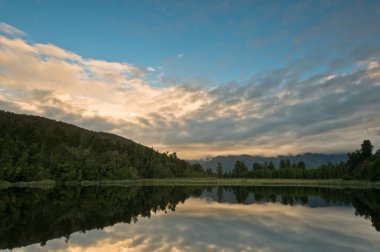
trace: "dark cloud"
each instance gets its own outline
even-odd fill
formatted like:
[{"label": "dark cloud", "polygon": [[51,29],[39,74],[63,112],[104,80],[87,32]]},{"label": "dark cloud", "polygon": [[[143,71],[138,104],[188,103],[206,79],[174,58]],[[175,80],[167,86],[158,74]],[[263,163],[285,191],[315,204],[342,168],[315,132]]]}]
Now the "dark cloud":
[{"label": "dark cloud", "polygon": [[[40,115],[55,120],[73,124],[88,129],[99,131],[111,131],[116,128],[120,127],[120,123],[114,123],[110,122],[107,118],[98,116],[87,117],[83,117],[80,113],[76,113],[65,111],[64,108],[49,106],[39,105],[38,108],[41,112]],[[0,109],[16,113],[27,114],[36,114],[34,110],[30,110],[24,109],[14,103],[3,101],[0,100]],[[41,101],[42,105],[47,98],[47,93],[42,92],[38,92],[41,96]],[[60,105],[62,102],[58,100]]]},{"label": "dark cloud", "polygon": [[[282,77],[272,76],[273,82],[264,82],[257,84],[248,84],[244,86],[223,86],[210,92],[215,99],[212,103],[202,109],[192,117],[185,119],[182,124],[172,123],[165,128],[167,133],[163,133],[165,144],[172,145],[195,144],[224,142],[233,145],[237,142],[241,143],[248,140],[252,146],[259,143],[263,143],[263,138],[275,145],[280,142],[292,142],[297,138],[297,144],[302,144],[303,138],[312,135],[318,135],[321,141],[330,142],[332,135],[338,136],[339,131],[355,131],[359,128],[364,129],[380,126],[380,120],[376,115],[380,108],[380,82],[378,77],[374,78],[369,77],[370,70],[359,70],[350,74],[345,74],[331,77],[327,80],[328,75],[317,75],[304,80],[295,77],[296,81],[283,81],[273,84]],[[208,116],[217,114],[220,110],[233,111],[213,119],[207,119]],[[188,134],[174,134],[184,130]],[[281,92],[285,93],[282,98],[277,97]],[[242,106],[236,110],[232,109],[233,106]],[[278,75],[283,76],[284,72],[279,70]],[[358,145],[362,139],[357,139]],[[350,136],[345,136],[348,141]],[[254,95],[257,91],[259,95]]]},{"label": "dark cloud", "polygon": [[5,101],[4,100],[0,100],[0,109],[3,110],[16,113],[21,113],[25,112],[16,105],[14,103]]}]

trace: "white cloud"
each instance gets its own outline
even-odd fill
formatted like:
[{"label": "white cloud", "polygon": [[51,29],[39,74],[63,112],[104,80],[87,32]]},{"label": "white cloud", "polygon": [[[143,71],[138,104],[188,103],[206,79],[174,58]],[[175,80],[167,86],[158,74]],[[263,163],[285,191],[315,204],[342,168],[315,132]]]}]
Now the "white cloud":
[{"label": "white cloud", "polygon": [[151,72],[155,72],[156,70],[156,69],[150,66],[146,68],[148,69],[147,70]]},{"label": "white cloud", "polygon": [[27,34],[19,29],[8,24],[3,22],[0,22],[0,32],[10,36],[24,36]]},{"label": "white cloud", "polygon": [[51,57],[62,59],[67,59],[79,61],[81,60],[81,57],[75,53],[69,52],[58,47],[54,45],[50,44],[35,44],[34,47],[39,53],[39,54],[44,55]]},{"label": "white cloud", "polygon": [[[368,64],[367,68],[360,66],[346,73],[334,73],[322,74],[303,79],[294,74],[294,69],[290,67],[276,70],[253,78],[245,83],[220,85],[210,90],[201,88],[201,82],[197,88],[183,85],[166,83],[164,78],[160,79],[163,87],[153,87],[143,76],[154,68],[139,68],[126,62],[110,62],[102,60],[84,58],[79,55],[51,44],[34,44],[19,38],[0,37],[0,73],[1,103],[3,107],[63,120],[97,130],[105,130],[114,132],[160,150],[177,151],[182,158],[195,158],[208,155],[229,154],[262,154],[271,155],[303,152],[307,151],[330,152],[347,152],[357,147],[363,139],[371,139],[377,148],[380,143],[378,110],[380,112],[380,69],[376,60]],[[158,67],[157,72],[162,77],[164,72],[162,67]],[[45,92],[45,96],[36,98],[36,93],[41,94]]]},{"label": "white cloud", "polygon": [[143,71],[127,63],[111,62],[99,60],[86,60],[82,62],[87,66],[90,71],[99,77],[103,78],[108,79],[111,81],[120,81],[125,78],[128,77],[128,78],[139,77],[143,75]]},{"label": "white cloud", "polygon": [[378,68],[380,66],[378,61],[370,61],[368,64],[368,69],[370,70],[376,68]]},{"label": "white cloud", "polygon": [[37,51],[34,47],[30,45],[23,40],[18,38],[14,39],[11,39],[0,35],[0,44],[5,48],[1,49],[4,51],[6,50],[12,52],[18,52],[32,53],[36,53]]}]

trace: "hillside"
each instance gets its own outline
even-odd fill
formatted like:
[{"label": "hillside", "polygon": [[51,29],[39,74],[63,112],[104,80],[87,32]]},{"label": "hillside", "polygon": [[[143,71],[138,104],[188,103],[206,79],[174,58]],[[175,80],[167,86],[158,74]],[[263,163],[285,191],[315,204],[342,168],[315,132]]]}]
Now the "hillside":
[{"label": "hillside", "polygon": [[9,112],[0,111],[0,180],[15,181],[28,181],[44,179],[52,179],[57,181],[82,180],[107,180],[145,178],[149,178],[203,176],[204,172],[199,164],[192,164],[177,158],[176,154],[160,153],[152,149],[119,136],[108,133],[90,131],[73,125],[36,116],[14,114]]},{"label": "hillside", "polygon": [[209,160],[201,160],[193,161],[200,163],[204,169],[212,168],[215,172],[218,162],[222,164],[224,171],[230,171],[234,168],[235,162],[239,160],[243,162],[251,169],[254,162],[261,163],[261,164],[266,163],[273,162],[277,169],[281,160],[289,159],[293,163],[297,163],[302,161],[306,164],[306,168],[316,168],[324,164],[330,163],[335,164],[347,161],[348,157],[347,154],[327,154],[307,153],[302,154],[294,155],[283,155],[275,157],[268,157],[256,156],[244,155],[218,156],[213,158]]}]

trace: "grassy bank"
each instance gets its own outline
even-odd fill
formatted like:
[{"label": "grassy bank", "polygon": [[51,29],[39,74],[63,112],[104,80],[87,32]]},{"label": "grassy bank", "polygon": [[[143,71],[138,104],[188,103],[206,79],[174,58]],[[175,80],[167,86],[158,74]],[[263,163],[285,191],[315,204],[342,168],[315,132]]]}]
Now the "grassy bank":
[{"label": "grassy bank", "polygon": [[[359,180],[317,180],[295,179],[252,179],[236,178],[232,179],[210,178],[168,178],[166,179],[147,179],[129,180],[107,181],[92,181],[70,182],[63,183],[66,185],[73,186],[79,185],[82,186],[293,186],[316,187],[352,188],[376,188],[380,189],[380,182],[375,182]],[[19,187],[53,188],[57,184],[55,181],[49,180],[42,180],[44,181],[21,182],[12,183],[4,181],[0,181],[0,188]]]},{"label": "grassy bank", "polygon": [[380,188],[380,182],[376,182],[355,180],[316,180],[294,179],[252,179],[236,178],[232,179],[210,178],[176,178],[172,179],[145,179],[130,181],[102,181],[98,183],[96,182],[89,182],[90,184],[113,185],[132,185],[155,186],[226,186],[297,186],[320,187],[328,187],[351,188]]},{"label": "grassy bank", "polygon": [[53,188],[55,187],[57,183],[55,181],[51,180],[43,180],[39,181],[21,182],[13,182],[13,183],[6,181],[0,181],[0,189],[3,189],[12,187],[16,187],[20,188],[24,187],[37,188]]}]

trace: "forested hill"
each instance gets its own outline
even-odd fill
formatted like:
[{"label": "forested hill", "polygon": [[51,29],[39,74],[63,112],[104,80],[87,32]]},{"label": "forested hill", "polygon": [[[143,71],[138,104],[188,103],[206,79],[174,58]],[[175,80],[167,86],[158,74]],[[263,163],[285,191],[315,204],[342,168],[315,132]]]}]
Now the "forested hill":
[{"label": "forested hill", "polygon": [[91,131],[69,124],[35,116],[14,114],[9,112],[0,111],[0,180],[15,181],[29,181],[45,179],[52,179],[58,181],[105,180],[144,178],[180,177],[204,176],[204,172],[199,164],[192,164],[177,158],[176,154],[160,153],[150,148],[113,134]]}]

